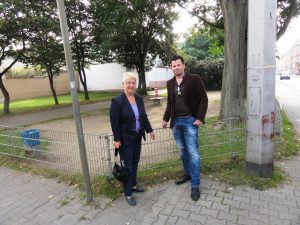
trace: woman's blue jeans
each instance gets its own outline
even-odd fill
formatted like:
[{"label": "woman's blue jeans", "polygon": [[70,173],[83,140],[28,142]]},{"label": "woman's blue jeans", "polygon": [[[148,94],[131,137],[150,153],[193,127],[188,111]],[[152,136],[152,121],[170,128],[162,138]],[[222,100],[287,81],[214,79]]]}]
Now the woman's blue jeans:
[{"label": "woman's blue jeans", "polygon": [[180,118],[176,118],[172,131],[177,145],[180,151],[180,156],[183,164],[184,174],[191,177],[191,184],[192,188],[198,188],[200,185],[200,159],[198,147],[198,127],[192,124],[196,121],[195,117],[190,116],[188,117]]},{"label": "woman's blue jeans", "polygon": [[141,147],[141,135],[137,133],[136,142],[131,145],[124,145],[120,148],[119,152],[120,156],[120,159],[124,161],[125,165],[125,166],[129,172],[129,174],[128,179],[124,182],[123,183],[123,187],[124,195],[127,196],[131,196],[132,194],[132,187],[136,186],[137,173],[138,165],[140,159]]}]

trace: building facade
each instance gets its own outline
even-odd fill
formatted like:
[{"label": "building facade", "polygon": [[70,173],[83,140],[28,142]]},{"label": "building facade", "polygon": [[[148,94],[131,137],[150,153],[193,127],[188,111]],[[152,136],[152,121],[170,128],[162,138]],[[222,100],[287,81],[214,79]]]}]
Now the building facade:
[{"label": "building facade", "polygon": [[282,70],[285,71],[289,71],[294,75],[300,75],[300,39],[298,39],[289,51],[281,58],[282,62],[281,61]]}]

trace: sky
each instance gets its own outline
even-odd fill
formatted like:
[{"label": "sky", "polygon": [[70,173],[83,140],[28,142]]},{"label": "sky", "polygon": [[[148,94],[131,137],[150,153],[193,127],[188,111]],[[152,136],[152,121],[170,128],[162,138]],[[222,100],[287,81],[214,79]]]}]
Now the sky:
[{"label": "sky", "polygon": [[282,37],[277,41],[277,50],[279,55],[284,55],[293,45],[296,41],[296,40],[300,40],[300,16],[297,16],[299,17],[293,19],[290,23],[286,31]]},{"label": "sky", "polygon": [[179,8],[178,8],[175,10],[179,12],[179,18],[173,25],[174,31],[178,36],[179,34],[179,40],[177,41],[181,42],[184,41],[184,34],[192,28],[192,26],[198,22],[198,19],[194,17],[191,17],[187,11],[183,9]]}]

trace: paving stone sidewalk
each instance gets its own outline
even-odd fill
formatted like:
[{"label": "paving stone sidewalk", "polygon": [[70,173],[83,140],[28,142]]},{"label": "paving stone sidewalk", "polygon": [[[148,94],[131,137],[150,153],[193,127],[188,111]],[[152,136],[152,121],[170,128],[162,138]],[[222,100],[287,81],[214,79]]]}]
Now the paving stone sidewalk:
[{"label": "paving stone sidewalk", "polygon": [[101,205],[97,208],[82,205],[80,197],[82,194],[75,188],[56,181],[11,170],[0,166],[0,225],[114,225],[145,225],[150,224],[191,225],[195,224],[216,225],[300,225],[300,155],[293,159],[276,164],[285,170],[289,180],[277,188],[261,191],[252,189],[248,187],[231,187],[226,184],[207,176],[202,176],[202,190],[201,197],[196,203],[190,199],[190,188],[188,184],[177,186],[171,182],[166,183],[149,188],[147,192],[136,195],[138,205],[133,207],[129,207],[122,196],[113,202],[107,199],[101,198],[94,199]]}]

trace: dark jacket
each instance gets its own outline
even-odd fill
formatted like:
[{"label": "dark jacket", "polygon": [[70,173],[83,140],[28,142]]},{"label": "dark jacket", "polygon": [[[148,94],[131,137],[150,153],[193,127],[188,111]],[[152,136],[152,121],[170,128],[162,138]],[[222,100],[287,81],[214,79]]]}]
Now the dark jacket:
[{"label": "dark jacket", "polygon": [[[185,94],[184,97],[185,102],[193,117],[205,123],[205,117],[207,110],[208,104],[208,100],[206,91],[203,83],[200,78],[200,76],[196,75],[185,74],[184,81]],[[175,119],[175,105],[174,88],[174,84],[176,80],[175,76],[167,82],[167,88],[168,94],[167,105],[166,110],[162,119],[168,122],[171,117],[170,127],[173,127]]]},{"label": "dark jacket", "polygon": [[[114,137],[114,141],[121,141],[121,145],[130,145],[135,143],[136,137],[136,121],[134,113],[130,104],[125,94],[124,93],[112,99],[110,111],[110,119],[112,130]],[[145,141],[145,132],[149,133],[153,131],[147,116],[144,105],[143,98],[139,96],[135,95],[135,98],[139,113],[140,119],[140,133]]]}]

